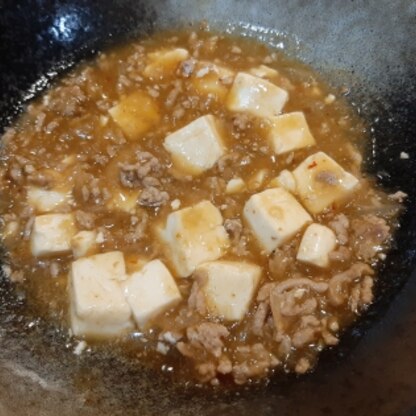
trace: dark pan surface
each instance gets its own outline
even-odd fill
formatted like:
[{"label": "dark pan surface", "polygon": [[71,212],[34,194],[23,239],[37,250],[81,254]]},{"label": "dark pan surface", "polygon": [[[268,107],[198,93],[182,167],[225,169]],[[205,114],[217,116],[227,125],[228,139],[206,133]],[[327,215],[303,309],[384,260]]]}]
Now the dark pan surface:
[{"label": "dark pan surface", "polygon": [[[138,364],[125,362],[114,351],[102,350],[77,356],[73,355],[73,345],[64,333],[35,318],[23,295],[16,292],[4,278],[0,279],[0,416],[53,415],[254,415],[411,415],[416,414],[416,278],[414,271],[416,260],[415,174],[416,166],[416,2],[409,0],[373,0],[369,1],[323,0],[319,1],[179,0],[120,0],[116,2],[104,0],[0,0],[0,123],[4,128],[21,107],[20,103],[45,87],[49,81],[79,60],[132,34],[145,34],[161,28],[188,24],[193,21],[209,20],[214,28],[240,31],[277,45],[282,41],[290,52],[322,71],[334,85],[352,84],[350,98],[371,125],[373,140],[368,150],[367,167],[388,189],[404,191],[410,195],[395,245],[381,274],[378,302],[371,307],[367,315],[346,333],[339,348],[325,352],[315,373],[301,378],[278,376],[266,387],[227,393],[215,393],[181,388]],[[399,159],[402,151],[410,153],[410,160]],[[263,29],[274,28],[276,33]]]}]

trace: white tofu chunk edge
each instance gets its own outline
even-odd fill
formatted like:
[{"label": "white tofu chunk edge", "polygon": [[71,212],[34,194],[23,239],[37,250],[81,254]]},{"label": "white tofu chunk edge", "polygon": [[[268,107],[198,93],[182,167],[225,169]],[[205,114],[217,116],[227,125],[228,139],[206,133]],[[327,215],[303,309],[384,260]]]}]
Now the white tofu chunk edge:
[{"label": "white tofu chunk edge", "polygon": [[193,121],[187,125],[165,137],[164,145],[165,149],[170,153],[176,167],[190,174],[196,175],[213,167],[219,158],[225,154],[225,147],[217,126],[217,121],[215,117],[211,115],[205,115]]},{"label": "white tofu chunk edge", "polygon": [[297,200],[288,192],[282,188],[271,188],[259,193],[252,195],[246,203],[243,211],[244,217],[262,248],[268,253],[279,247],[292,238],[308,223],[312,221],[311,217]]},{"label": "white tofu chunk edge", "polygon": [[209,315],[229,321],[239,321],[243,319],[248,310],[260,280],[262,269],[257,265],[244,262],[224,261],[216,261],[203,264],[196,269],[195,275],[204,295]]},{"label": "white tofu chunk edge", "polygon": [[324,225],[314,223],[308,226],[302,238],[297,255],[297,260],[323,268],[327,267],[329,264],[329,253],[335,249],[336,245],[336,237],[333,231]]},{"label": "white tofu chunk edge", "polygon": [[149,322],[162,313],[175,306],[181,299],[181,295],[173,277],[165,265],[159,260],[153,260],[145,265],[142,269],[131,274],[129,278],[124,285],[124,291],[127,301],[132,309],[135,320],[140,329],[145,329]]},{"label": "white tofu chunk edge", "polygon": [[71,238],[76,234],[75,222],[73,214],[45,214],[35,217],[31,235],[31,251],[34,256],[38,256],[67,253],[71,251]]},{"label": "white tofu chunk edge", "polygon": [[70,280],[71,314],[71,326],[74,334],[90,337],[106,337],[118,335],[132,329],[131,310],[124,296],[120,282],[125,279],[125,266],[123,254],[119,250],[79,259],[71,263]]}]

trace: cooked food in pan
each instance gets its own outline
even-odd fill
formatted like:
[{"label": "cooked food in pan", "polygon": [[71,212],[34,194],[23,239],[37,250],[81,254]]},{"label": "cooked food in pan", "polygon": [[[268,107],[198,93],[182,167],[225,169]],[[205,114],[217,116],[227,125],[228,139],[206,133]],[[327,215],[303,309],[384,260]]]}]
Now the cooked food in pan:
[{"label": "cooked food in pan", "polygon": [[401,194],[387,195],[362,170],[363,150],[368,137],[365,126],[343,97],[349,91],[331,90],[312,69],[262,44],[213,32],[164,33],[102,53],[93,61],[77,67],[28,106],[15,125],[7,130],[2,139],[1,195],[2,235],[8,263],[5,269],[11,280],[22,287],[40,316],[52,320],[89,345],[120,343],[150,364],[184,379],[216,385],[230,380],[240,385],[267,377],[276,371],[304,373],[312,369],[321,349],[338,344],[341,331],[373,302],[377,265],[384,260],[395,227]]}]

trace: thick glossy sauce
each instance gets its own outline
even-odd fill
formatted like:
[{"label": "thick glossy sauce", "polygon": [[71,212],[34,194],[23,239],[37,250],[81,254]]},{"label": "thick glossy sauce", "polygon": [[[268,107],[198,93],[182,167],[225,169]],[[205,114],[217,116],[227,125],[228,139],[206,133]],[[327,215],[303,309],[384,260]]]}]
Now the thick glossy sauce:
[{"label": "thick glossy sauce", "polygon": [[[2,153],[1,210],[4,221],[4,243],[10,260],[11,278],[19,281],[42,317],[68,326],[68,271],[73,258],[72,254],[35,258],[30,251],[30,234],[34,215],[40,214],[28,206],[27,188],[34,185],[71,194],[73,202],[60,207],[57,212],[83,212],[93,215],[91,226],[80,220],[79,229],[92,228],[99,231],[101,238],[97,253],[119,250],[124,253],[128,272],[134,271],[137,259],[162,259],[176,276],[155,230],[164,223],[180,200],[180,209],[207,199],[219,208],[224,219],[242,220],[244,243],[232,240],[232,246],[221,259],[252,262],[262,267],[261,288],[267,283],[277,283],[299,277],[323,283],[361,261],[373,267],[382,259],[394,227],[398,205],[361,173],[361,154],[366,138],[365,126],[341,95],[347,91],[333,91],[308,67],[258,43],[205,32],[193,33],[163,33],[146,40],[131,43],[100,55],[96,59],[77,68],[30,105],[14,127],[5,133]],[[224,337],[222,351],[234,366],[245,364],[252,369],[266,352],[266,364],[257,371],[237,376],[238,370],[225,375],[203,371],[200,365],[218,365],[218,360],[203,348],[192,358],[183,358],[175,346],[157,341],[161,332],[178,332],[186,344],[186,328],[209,320],[187,305],[194,278],[175,278],[184,300],[174,308],[160,315],[144,333],[138,332],[120,339],[128,353],[142,356],[144,361],[163,370],[176,372],[181,379],[209,381],[213,384],[233,378],[238,384],[269,375],[275,370],[304,372],[313,367],[317,353],[327,344],[335,345],[339,334],[372,299],[351,307],[352,297],[359,296],[365,276],[372,281],[371,273],[361,273],[342,289],[346,299],[337,306],[330,302],[326,293],[307,293],[318,302],[312,314],[319,321],[309,342],[301,346],[288,348],[275,334],[270,309],[261,333],[253,333],[253,318],[262,301],[255,295],[246,317],[239,323],[224,323],[230,334]],[[350,254],[340,261],[331,261],[330,267],[321,269],[295,260],[302,231],[281,248],[277,264],[287,262],[287,266],[273,269],[269,262],[276,257],[265,255],[249,231],[242,216],[243,207],[249,196],[268,188],[268,183],[284,169],[293,170],[307,157],[319,150],[326,153],[359,179],[360,185],[348,199],[315,216],[314,221],[333,228],[332,223],[340,212],[348,218],[347,241],[342,244]],[[263,64],[278,71],[268,80],[289,92],[290,97],[283,112],[302,111],[318,145],[276,156],[265,139],[269,125],[266,120],[227,111],[225,103],[235,73],[256,68]],[[221,132],[228,155],[210,169],[198,176],[180,174],[174,166],[171,155],[163,148],[166,135],[207,114],[212,114],[222,121]],[[120,182],[120,163],[136,163],[135,151],[151,152],[162,166],[159,177],[169,198],[166,203],[156,207],[136,204],[140,188],[128,188]],[[198,65],[188,77],[180,63],[171,70],[150,77],[146,75],[147,54],[160,49],[180,48],[186,48]],[[143,132],[121,130],[108,112],[123,96],[129,96],[138,113],[148,112],[149,128],[143,127]],[[210,75],[203,75],[206,61],[227,68],[229,74],[211,90]],[[225,189],[227,182],[236,177],[243,179],[248,187],[245,191],[227,195]],[[362,220],[371,254],[365,255],[358,247],[362,238],[357,232]],[[287,335],[292,340],[302,316],[295,316],[285,322]],[[133,201],[131,212],[124,212],[120,207],[124,199]],[[256,344],[263,346],[261,352],[240,348]],[[379,219],[383,227],[368,221],[369,215]],[[265,175],[260,185],[255,178],[260,171]]]}]

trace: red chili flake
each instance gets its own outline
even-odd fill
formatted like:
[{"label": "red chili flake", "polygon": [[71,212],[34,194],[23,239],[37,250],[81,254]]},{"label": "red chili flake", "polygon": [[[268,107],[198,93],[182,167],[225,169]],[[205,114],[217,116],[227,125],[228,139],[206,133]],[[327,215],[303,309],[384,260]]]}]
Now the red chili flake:
[{"label": "red chili flake", "polygon": [[313,161],[308,167],[308,169],[311,169],[317,166],[317,162],[315,161]]}]

